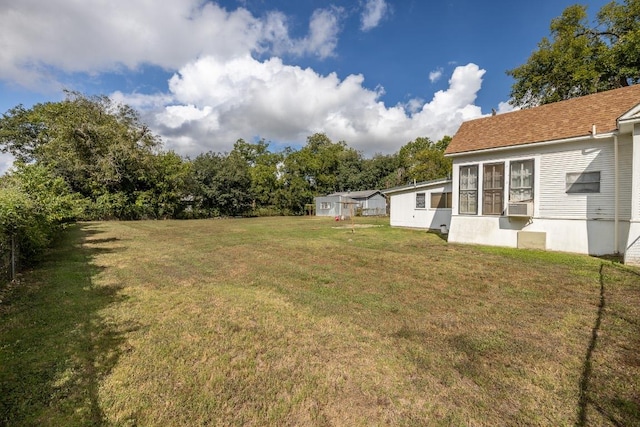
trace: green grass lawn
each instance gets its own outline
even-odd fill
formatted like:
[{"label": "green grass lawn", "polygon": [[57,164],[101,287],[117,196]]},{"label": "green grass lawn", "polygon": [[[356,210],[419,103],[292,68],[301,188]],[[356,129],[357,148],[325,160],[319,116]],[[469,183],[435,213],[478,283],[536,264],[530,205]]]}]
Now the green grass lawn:
[{"label": "green grass lawn", "polygon": [[40,266],[0,293],[0,425],[235,426],[480,425],[615,426],[640,425],[640,271],[587,256],[448,244],[437,234],[389,227],[387,219],[357,219],[354,229],[327,219],[278,217],[254,219],[87,223],[73,226]]}]

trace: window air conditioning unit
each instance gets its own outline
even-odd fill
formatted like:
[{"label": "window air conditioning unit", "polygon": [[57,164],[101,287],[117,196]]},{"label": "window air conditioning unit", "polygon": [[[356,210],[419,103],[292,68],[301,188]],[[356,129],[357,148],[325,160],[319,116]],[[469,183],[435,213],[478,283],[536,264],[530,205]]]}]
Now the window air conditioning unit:
[{"label": "window air conditioning unit", "polygon": [[533,216],[533,202],[509,202],[507,206],[506,216],[511,217],[525,217],[529,218]]}]

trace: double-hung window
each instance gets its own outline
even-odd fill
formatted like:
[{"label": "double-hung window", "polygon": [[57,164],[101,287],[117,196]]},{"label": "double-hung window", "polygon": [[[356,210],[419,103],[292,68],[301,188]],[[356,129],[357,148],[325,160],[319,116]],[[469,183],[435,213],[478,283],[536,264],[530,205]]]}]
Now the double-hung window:
[{"label": "double-hung window", "polygon": [[532,201],[534,197],[533,189],[534,177],[534,161],[530,159],[531,160],[515,161],[510,162],[510,177],[509,200],[511,202],[519,202]]},{"label": "double-hung window", "polygon": [[494,164],[487,164],[483,166],[483,215],[501,215],[503,210],[504,188],[504,163],[498,163]]},{"label": "double-hung window", "polygon": [[459,186],[460,190],[459,195],[459,204],[458,209],[460,214],[477,214],[478,172],[478,165],[471,165],[469,166],[460,166],[459,173]]}]

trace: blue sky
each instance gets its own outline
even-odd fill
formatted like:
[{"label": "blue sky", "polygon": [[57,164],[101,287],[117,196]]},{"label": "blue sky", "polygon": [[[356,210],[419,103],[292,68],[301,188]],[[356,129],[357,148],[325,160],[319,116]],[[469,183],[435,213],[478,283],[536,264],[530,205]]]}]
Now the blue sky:
[{"label": "blue sky", "polygon": [[[366,155],[393,153],[409,141],[422,136],[436,140],[454,134],[462,121],[491,113],[492,107],[501,112],[509,111],[508,101],[512,80],[504,72],[524,63],[542,38],[549,35],[549,22],[575,1],[565,0],[442,0],[340,0],[330,1],[308,0],[171,0],[164,2],[137,0],[102,2],[59,0],[22,0],[18,2],[0,2],[0,113],[16,105],[62,100],[64,88],[91,94],[106,94],[139,110],[145,122],[162,137],[166,148],[191,157],[206,151],[227,152],[239,137],[249,141],[264,138],[277,150],[286,145],[298,147],[314,132],[324,132],[334,141],[343,140]],[[592,18],[608,1],[584,1]],[[0,173],[7,168],[7,157],[0,157]]]}]

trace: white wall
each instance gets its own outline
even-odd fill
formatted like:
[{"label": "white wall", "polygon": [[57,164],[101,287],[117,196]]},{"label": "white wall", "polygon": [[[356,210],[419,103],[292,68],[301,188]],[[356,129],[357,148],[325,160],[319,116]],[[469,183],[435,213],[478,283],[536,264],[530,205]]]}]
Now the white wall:
[{"label": "white wall", "polygon": [[[449,241],[512,247],[516,247],[518,231],[546,232],[546,249],[598,255],[624,251],[631,213],[630,186],[632,147],[630,137],[621,137],[619,141],[620,176],[619,205],[619,233],[618,248],[614,248],[614,144],[612,137],[604,139],[587,139],[577,142],[549,145],[523,146],[507,150],[453,158],[453,206]],[[478,211],[482,210],[482,167],[484,163],[505,162],[504,204],[508,203],[509,185],[509,161],[534,159],[534,216],[530,219],[517,219],[500,216],[458,215],[458,186],[460,165],[478,164],[479,168]],[[600,171],[600,193],[586,194],[566,194],[566,172]]]},{"label": "white wall", "polygon": [[[430,208],[431,193],[436,193],[451,192],[451,183],[448,183],[435,186],[422,187],[418,187],[407,189],[401,192],[390,194],[390,225],[393,226],[429,229],[440,229],[441,225],[446,225],[447,229],[450,227],[451,215],[451,209],[440,209]],[[425,193],[425,208],[416,208],[416,193]]]},{"label": "white wall", "polygon": [[[614,221],[603,220],[542,219],[538,218],[526,219],[517,219],[505,217],[469,216],[453,216],[448,240],[451,242],[481,244],[493,246],[517,247],[518,231],[542,232],[546,234],[546,249],[549,250],[596,255],[612,254],[616,251],[614,247]],[[629,221],[624,221],[619,224],[619,253],[624,250],[621,245],[625,243],[629,228]]]}]

